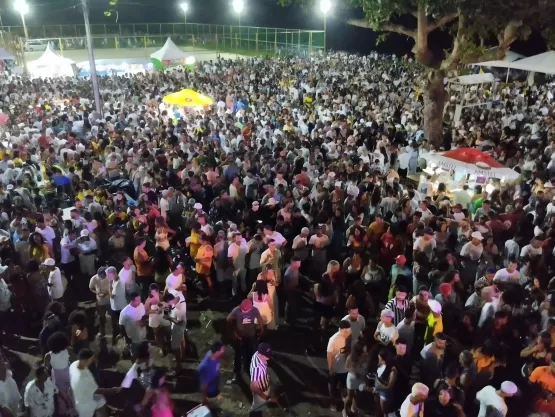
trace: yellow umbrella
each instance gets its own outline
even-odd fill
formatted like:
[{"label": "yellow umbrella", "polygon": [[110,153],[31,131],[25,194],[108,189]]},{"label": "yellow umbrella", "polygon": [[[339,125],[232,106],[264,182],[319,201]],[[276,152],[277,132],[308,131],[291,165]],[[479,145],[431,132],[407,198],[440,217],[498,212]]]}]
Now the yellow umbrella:
[{"label": "yellow umbrella", "polygon": [[213,104],[213,100],[209,97],[196,92],[190,89],[185,89],[178,92],[167,95],[168,96],[163,97],[163,102],[167,104],[180,106],[187,107],[201,107],[208,106]]}]

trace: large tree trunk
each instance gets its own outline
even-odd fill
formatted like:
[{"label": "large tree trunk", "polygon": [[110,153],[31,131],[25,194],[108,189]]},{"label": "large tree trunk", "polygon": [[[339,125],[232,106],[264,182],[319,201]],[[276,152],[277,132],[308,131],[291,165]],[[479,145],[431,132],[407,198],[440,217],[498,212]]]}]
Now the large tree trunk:
[{"label": "large tree trunk", "polygon": [[423,94],[424,96],[424,129],[425,139],[438,150],[443,144],[443,116],[444,108],[447,98],[447,93],[445,89],[443,81],[445,75],[443,71],[434,71],[430,76],[426,83]]}]

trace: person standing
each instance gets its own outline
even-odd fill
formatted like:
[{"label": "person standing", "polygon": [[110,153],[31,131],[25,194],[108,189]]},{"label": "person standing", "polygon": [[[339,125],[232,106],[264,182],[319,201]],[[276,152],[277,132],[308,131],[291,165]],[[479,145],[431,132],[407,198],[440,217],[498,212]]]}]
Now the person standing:
[{"label": "person standing", "polygon": [[290,325],[295,325],[298,315],[299,307],[301,299],[300,285],[302,276],[300,272],[301,264],[301,259],[295,256],[292,257],[290,265],[286,270],[283,277],[283,289],[285,296],[285,321]]},{"label": "person standing", "polygon": [[263,415],[262,408],[269,402],[277,402],[277,398],[274,396],[270,396],[270,391],[271,387],[270,382],[270,376],[267,367],[268,361],[272,355],[272,351],[270,345],[266,343],[260,343],[250,362],[249,372],[250,374],[250,388],[253,396],[253,400],[249,417],[260,417]]},{"label": "person standing", "polygon": [[507,416],[508,408],[505,401],[506,398],[514,396],[518,391],[518,387],[512,381],[504,381],[498,391],[493,387],[489,385],[480,390],[476,395],[476,400],[479,402],[480,406],[478,417],[487,417],[487,410],[488,406],[491,406],[498,410],[502,415],[503,417]]},{"label": "person standing", "polygon": [[4,417],[17,417],[19,414],[21,398],[17,385],[12,375],[12,371],[8,369],[8,364],[4,360],[0,360],[0,414]]},{"label": "person standing", "polygon": [[24,394],[24,405],[26,415],[30,417],[53,417],[55,412],[55,406],[56,398],[58,394],[58,390],[56,386],[49,377],[46,368],[43,366],[39,366],[35,371],[35,379],[31,380],[26,386]]},{"label": "person standing", "polygon": [[329,340],[327,348],[327,360],[329,375],[328,385],[330,398],[330,409],[333,411],[337,411],[336,400],[339,386],[339,393],[346,388],[347,371],[346,366],[347,350],[346,346],[348,337],[351,335],[351,326],[348,320],[341,320],[339,324],[339,330]]},{"label": "person standing", "polygon": [[122,309],[119,319],[119,324],[128,344],[136,346],[143,342],[146,338],[146,332],[145,323],[143,320],[146,314],[144,305],[141,301],[139,294],[135,293],[129,294],[130,301],[128,305]]},{"label": "person standing", "polygon": [[61,239],[60,244],[60,252],[61,254],[60,267],[66,277],[66,279],[70,280],[76,276],[78,269],[78,263],[76,258],[76,254],[78,250],[77,242],[76,237],[76,231],[73,229],[69,229],[66,236]]},{"label": "person standing", "polygon": [[184,358],[186,350],[186,345],[185,334],[187,330],[187,319],[186,315],[187,311],[185,299],[182,293],[174,290],[169,290],[164,296],[163,301],[172,308],[170,315],[166,318],[171,322],[171,341],[170,339],[171,348],[176,360],[176,373],[180,372],[182,368],[182,362]]},{"label": "person standing", "polygon": [[206,405],[210,405],[210,400],[220,396],[220,386],[221,363],[225,350],[224,345],[220,342],[215,342],[200,363],[198,369],[202,404]]},{"label": "person standing", "polygon": [[241,365],[243,364],[245,369],[249,369],[252,356],[255,348],[256,338],[256,329],[262,332],[264,327],[263,323],[263,319],[259,311],[253,306],[253,302],[248,299],[244,299],[239,306],[234,308],[227,317],[227,322],[232,326],[232,330],[235,338],[234,347],[234,376],[233,381],[236,382],[241,379]]},{"label": "person standing", "polygon": [[413,385],[410,393],[403,402],[400,408],[399,413],[399,417],[420,417],[424,416],[424,406],[429,394],[429,388],[425,384],[418,382]]},{"label": "person standing", "polygon": [[196,264],[195,267],[198,276],[206,280],[207,285],[210,291],[212,289],[212,282],[210,274],[211,272],[212,260],[214,256],[214,252],[213,248],[210,243],[209,238],[206,234],[201,234],[200,241],[201,245],[198,250],[195,259]]},{"label": "person standing", "polygon": [[143,295],[147,295],[149,286],[154,282],[154,274],[152,262],[152,258],[146,253],[146,238],[142,237],[136,239],[136,246],[133,255],[133,260],[135,264],[138,284],[141,288]]},{"label": "person standing", "polygon": [[48,291],[52,300],[55,301],[62,301],[64,293],[64,288],[61,274],[60,270],[56,265],[55,260],[51,258],[47,258],[43,263],[44,270],[47,275],[48,287]]},{"label": "person standing", "polygon": [[97,245],[95,240],[90,238],[88,229],[81,230],[79,239],[77,239],[77,243],[79,250],[79,262],[82,274],[89,276],[93,276],[96,270],[95,265],[95,259],[97,251]]},{"label": "person standing", "polygon": [[70,415],[75,411],[75,402],[71,391],[69,369],[71,356],[74,354],[72,350],[70,354],[69,340],[65,333],[61,331],[50,336],[47,343],[49,351],[44,358],[44,363],[47,368],[51,369],[51,378],[57,388],[58,392],[56,406],[57,413],[63,416]]},{"label": "person standing", "polygon": [[104,417],[107,415],[105,407],[106,403],[105,394],[120,392],[120,387],[112,388],[99,388],[92,373],[89,368],[95,361],[95,356],[93,351],[89,349],[82,349],[79,353],[79,359],[70,365],[70,380],[71,388],[74,394],[76,405],[76,409],[79,417],[87,417],[100,416]]},{"label": "person standing", "polygon": [[99,335],[104,337],[106,332],[106,315],[109,309],[110,297],[110,282],[106,278],[106,267],[100,267],[97,272],[97,274],[92,277],[89,283],[89,288],[96,296],[96,308],[99,321]]},{"label": "person standing", "polygon": [[233,267],[233,273],[232,277],[233,279],[232,294],[235,298],[238,294],[239,289],[243,295],[247,291],[246,284],[246,276],[245,261],[248,250],[248,246],[241,234],[237,232],[233,234],[233,241],[230,245],[228,251],[228,258],[229,262]]},{"label": "person standing", "polygon": [[109,282],[110,306],[111,310],[112,334],[112,344],[115,345],[117,337],[120,333],[119,321],[121,312],[127,304],[125,290],[125,286],[119,276],[115,267],[107,267],[106,272],[107,278]]}]

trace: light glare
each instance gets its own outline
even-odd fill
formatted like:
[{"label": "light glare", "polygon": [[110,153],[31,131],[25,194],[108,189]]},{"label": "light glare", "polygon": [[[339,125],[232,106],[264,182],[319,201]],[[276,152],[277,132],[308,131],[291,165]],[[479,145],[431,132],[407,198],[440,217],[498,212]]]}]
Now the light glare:
[{"label": "light glare", "polygon": [[243,10],[245,5],[244,0],[233,0],[232,5],[233,8],[236,13],[240,15]]},{"label": "light glare", "polygon": [[184,13],[187,13],[189,8],[189,4],[184,2],[180,4],[180,7]]},{"label": "light glare", "polygon": [[332,4],[331,0],[320,0],[320,9],[323,14],[326,14],[331,10]]},{"label": "light glare", "polygon": [[29,6],[26,0],[16,0],[14,4],[14,7],[16,11],[23,15],[28,13],[29,11]]}]

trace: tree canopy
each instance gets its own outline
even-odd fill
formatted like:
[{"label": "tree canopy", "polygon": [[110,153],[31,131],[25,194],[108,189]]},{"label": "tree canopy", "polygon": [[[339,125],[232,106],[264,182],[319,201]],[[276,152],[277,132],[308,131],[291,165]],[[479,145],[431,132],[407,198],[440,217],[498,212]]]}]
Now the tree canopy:
[{"label": "tree canopy", "polygon": [[[417,61],[429,68],[447,70],[454,68],[459,64],[468,63],[481,58],[502,58],[509,47],[516,39],[528,37],[532,30],[541,31],[550,41],[554,32],[550,27],[550,18],[555,11],[555,0],[386,0],[349,0],[348,5],[363,11],[365,18],[358,20],[349,20],[350,24],[387,33],[396,33],[410,37],[415,43],[414,53]],[[436,31],[446,31],[452,38],[451,48],[438,54],[437,49],[430,46],[430,35]],[[279,0],[282,5],[313,2],[315,0]]]}]

